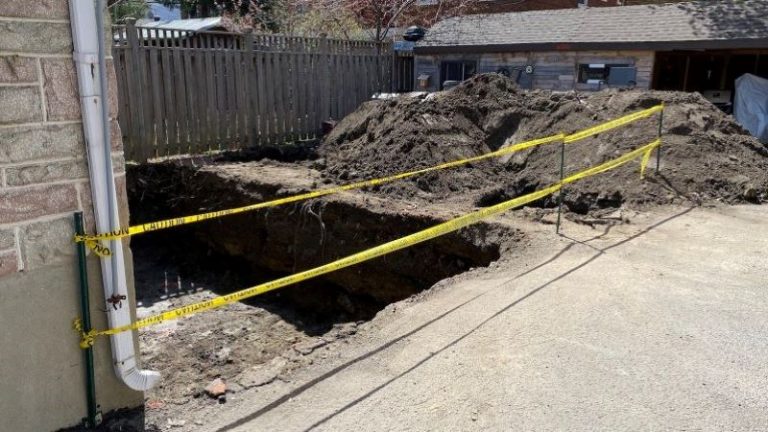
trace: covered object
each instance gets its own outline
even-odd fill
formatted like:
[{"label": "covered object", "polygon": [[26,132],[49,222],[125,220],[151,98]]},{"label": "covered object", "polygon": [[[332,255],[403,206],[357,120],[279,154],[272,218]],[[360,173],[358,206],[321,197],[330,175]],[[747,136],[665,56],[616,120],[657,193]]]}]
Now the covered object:
[{"label": "covered object", "polygon": [[768,143],[768,80],[751,74],[744,74],[736,80],[736,89],[733,115],[740,124],[748,130],[763,143]]}]

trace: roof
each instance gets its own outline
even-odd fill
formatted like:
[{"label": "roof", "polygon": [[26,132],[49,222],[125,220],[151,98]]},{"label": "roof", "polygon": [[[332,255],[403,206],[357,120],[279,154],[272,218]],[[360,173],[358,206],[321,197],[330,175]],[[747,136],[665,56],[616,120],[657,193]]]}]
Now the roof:
[{"label": "roof", "polygon": [[417,45],[416,53],[471,51],[485,52],[519,50],[635,49],[652,49],[656,48],[675,49],[738,48],[742,47],[768,48],[768,0],[719,0],[653,5],[551,10],[463,16],[444,20],[436,24]]},{"label": "roof", "polygon": [[[161,39],[164,37],[172,38],[184,37],[195,32],[223,28],[221,17],[213,17],[209,18],[181,19],[164,21],[144,20],[137,21],[136,25],[142,32],[141,36],[145,39]],[[163,33],[155,30],[174,30]],[[116,34],[115,39],[119,38]]]},{"label": "roof", "polygon": [[222,17],[210,17],[208,18],[178,19],[163,21],[156,21],[150,20],[137,22],[137,26],[148,28],[169,29],[175,30],[198,31],[202,31],[222,26]]}]

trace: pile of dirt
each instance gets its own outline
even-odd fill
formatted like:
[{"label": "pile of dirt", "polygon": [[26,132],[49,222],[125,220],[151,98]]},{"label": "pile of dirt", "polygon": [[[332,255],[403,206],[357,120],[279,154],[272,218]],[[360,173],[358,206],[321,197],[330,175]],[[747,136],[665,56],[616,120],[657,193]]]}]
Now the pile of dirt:
[{"label": "pile of dirt", "polygon": [[[574,92],[522,91],[508,78],[495,74],[477,75],[453,89],[419,98],[407,97],[366,103],[339,123],[321,144],[319,165],[327,178],[341,182],[381,176],[481,154],[530,139],[563,132],[571,133],[663,102],[666,106],[663,119],[663,146],[660,173],[654,173],[655,160],[650,164],[646,181],[639,180],[637,163],[570,185],[564,201],[571,211],[581,214],[596,209],[623,205],[664,204],[684,199],[733,203],[766,199],[768,188],[768,149],[737,124],[734,120],[696,93],[626,90],[611,90],[586,94]],[[478,205],[489,205],[548,185],[559,179],[560,145],[552,144],[466,167],[441,171],[381,187],[380,192],[401,197],[416,197],[430,201],[440,200],[452,195],[468,196]],[[566,173],[572,173],[608,160],[653,141],[658,133],[658,115],[624,127],[566,146]],[[554,206],[553,198],[537,203],[542,206]]]}]

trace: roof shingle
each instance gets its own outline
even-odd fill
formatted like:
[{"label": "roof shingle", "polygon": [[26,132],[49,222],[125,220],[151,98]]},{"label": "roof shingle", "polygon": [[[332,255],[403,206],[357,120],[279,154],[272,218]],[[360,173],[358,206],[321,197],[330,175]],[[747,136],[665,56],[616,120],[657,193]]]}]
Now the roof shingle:
[{"label": "roof shingle", "polygon": [[768,47],[768,0],[717,0],[655,5],[553,10],[481,15],[471,15],[447,19],[437,23],[417,45],[417,50],[427,51],[436,47],[466,47],[513,46],[563,44],[574,46],[582,44],[597,44],[602,45],[634,43],[651,45],[655,43],[745,40],[764,41]]}]

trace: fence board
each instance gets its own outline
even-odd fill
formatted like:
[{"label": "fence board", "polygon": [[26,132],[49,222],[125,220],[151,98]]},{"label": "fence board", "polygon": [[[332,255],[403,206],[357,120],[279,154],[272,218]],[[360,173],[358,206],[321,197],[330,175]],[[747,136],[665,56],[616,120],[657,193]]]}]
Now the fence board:
[{"label": "fence board", "polygon": [[[142,136],[151,142],[154,135],[154,129],[152,120],[154,117],[154,110],[157,109],[150,101],[146,94],[145,96],[141,98],[142,105],[140,109],[142,118],[141,123]],[[148,52],[140,50],[139,55],[138,63],[142,71],[140,71],[142,87],[150,85],[152,78],[150,75]],[[155,147],[148,147],[143,152],[149,157],[155,157]]]},{"label": "fence board", "polygon": [[[163,72],[162,81],[159,82],[163,92],[165,104],[165,111],[167,141],[163,142],[164,146],[158,145],[158,156],[166,156],[174,154],[177,147],[178,138],[177,137],[176,111],[174,106],[173,83],[173,76],[171,58],[169,49],[164,47],[159,50],[161,55],[162,67]],[[170,42],[164,38],[165,45]]]},{"label": "fence board", "polygon": [[265,66],[264,62],[265,58],[263,53],[257,52],[254,54],[254,58],[256,69],[256,84],[257,100],[258,106],[256,111],[258,114],[258,126],[259,130],[258,135],[258,144],[266,144],[269,131],[269,125],[266,114],[267,110],[267,100],[266,95],[268,82],[265,77]]},{"label": "fence board", "polygon": [[237,98],[237,108],[235,112],[238,120],[238,133],[239,139],[237,145],[234,149],[245,147],[249,145],[249,135],[248,124],[250,108],[247,96],[249,92],[248,84],[249,76],[248,69],[241,46],[235,53],[236,100]]},{"label": "fence board", "polygon": [[196,53],[190,49],[189,40],[185,40],[185,50],[183,54],[184,66],[184,82],[182,83],[186,96],[187,107],[186,114],[188,121],[188,148],[190,153],[194,153],[197,151],[200,133],[198,113],[195,107],[198,106],[196,90],[195,86],[190,84],[194,79],[195,75],[194,63]]},{"label": "fence board", "polygon": [[[305,53],[298,56],[300,78],[299,76],[299,107],[301,118],[301,134],[300,139],[303,140],[309,139],[311,126],[309,119],[309,113],[310,109],[308,96],[310,93],[309,82],[311,78],[311,57]],[[305,45],[305,40],[301,42]]]},{"label": "fence board", "polygon": [[146,109],[152,113],[153,122],[150,126],[150,130],[151,138],[147,147],[148,153],[154,156],[158,147],[166,141],[166,137],[164,123],[164,102],[161,85],[162,80],[158,48],[149,48],[145,52],[149,58],[149,73],[150,78],[147,84],[151,92],[151,98],[148,98]]},{"label": "fence board", "polygon": [[354,75],[353,66],[354,55],[348,55],[343,57],[346,63],[345,76],[345,100],[344,113],[349,113],[353,111],[356,104],[356,96],[354,92],[354,83],[355,79]]},{"label": "fence board", "polygon": [[276,111],[275,120],[276,124],[275,137],[274,143],[278,143],[284,141],[285,131],[285,107],[283,94],[284,80],[277,80],[277,77],[280,76],[282,67],[282,53],[276,52],[278,53],[272,53],[272,59],[270,75],[270,80],[274,89]]},{"label": "fence board", "polygon": [[196,39],[195,44],[197,49],[194,53],[194,64],[197,80],[186,84],[193,87],[195,91],[195,109],[197,121],[197,131],[198,135],[195,150],[196,153],[202,153],[208,149],[208,137],[209,133],[208,124],[207,109],[209,97],[207,81],[202,79],[206,74],[206,57],[207,53],[202,49],[202,39]]},{"label": "fence board", "polygon": [[[291,118],[290,95],[290,80],[286,79],[290,69],[290,52],[283,52],[279,54],[280,61],[279,66],[279,74],[283,75],[280,80],[280,84],[282,100],[281,120],[284,130],[283,134],[279,143],[290,140],[291,132]],[[284,42],[287,48],[288,41],[287,38]]]},{"label": "fence board", "polygon": [[118,94],[118,121],[120,125],[125,125],[126,131],[122,131],[123,134],[130,129],[130,105],[128,104],[129,90],[127,86],[125,55],[124,50],[115,50],[113,57],[113,62],[115,70]]},{"label": "fence board", "polygon": [[[138,111],[141,105],[135,100],[139,95],[136,91],[139,83],[137,74],[138,70],[136,63],[137,59],[132,53],[126,52],[125,57],[126,81],[125,85],[128,90],[127,100],[126,103],[129,107],[128,116],[130,120],[129,124],[121,124],[121,129],[124,129],[124,133],[135,143],[141,143],[141,137],[139,133],[139,124]],[[126,157],[135,160],[141,160],[140,145],[129,145],[127,138],[124,144]]]},{"label": "fence board", "polygon": [[233,56],[234,52],[230,48],[230,41],[225,41],[225,50],[221,52],[224,58],[224,91],[225,125],[225,139],[220,148],[229,150],[229,146],[232,142],[237,140],[236,133],[236,119],[234,115],[235,108],[234,81],[234,61]]},{"label": "fence board", "polygon": [[332,82],[330,58],[330,48],[328,40],[324,38],[320,41],[321,45],[320,76],[321,83],[320,81],[321,90],[318,94],[318,101],[320,105],[320,121],[323,122],[327,120],[331,115],[331,88]]},{"label": "fence board", "polygon": [[[355,101],[366,100],[362,98],[363,93],[361,87],[360,80],[356,77],[353,81],[352,85],[353,87],[353,97]],[[353,64],[352,68],[354,72],[358,74],[361,73],[361,60],[360,56],[356,55],[352,57]],[[353,110],[357,108],[354,105],[352,109]]]},{"label": "fence board", "polygon": [[209,131],[206,135],[207,146],[206,150],[213,150],[216,145],[218,134],[216,103],[216,74],[214,66],[214,52],[210,37],[204,38],[205,50],[205,72],[203,82],[206,88],[206,99],[205,103],[206,123],[206,127]]},{"label": "fence board", "polygon": [[278,134],[277,129],[276,114],[277,110],[276,87],[274,79],[274,54],[270,52],[263,52],[264,66],[264,77],[267,100],[264,113],[267,123],[267,134],[266,139],[268,143],[274,143]]},{"label": "fence board", "polygon": [[[299,96],[300,75],[298,61],[298,54],[296,53],[289,54],[291,71],[289,75],[291,79],[291,92],[290,96],[291,104],[291,111],[290,118],[292,129],[292,140],[295,141],[299,140],[300,134],[301,123],[300,119]],[[295,47],[297,44],[297,40],[293,40],[292,43]]]},{"label": "fence board", "polygon": [[187,100],[184,85],[185,80],[183,63],[181,55],[181,49],[178,45],[178,38],[177,40],[177,46],[173,48],[172,52],[173,64],[173,77],[174,91],[176,99],[176,104],[174,111],[178,113],[177,116],[178,138],[177,151],[181,154],[189,153],[188,137],[189,127],[189,119],[187,111]]},{"label": "fence board", "polygon": [[227,117],[226,102],[226,85],[227,87],[225,68],[226,60],[222,46],[223,42],[217,38],[214,42],[216,49],[214,53],[214,64],[215,100],[216,138],[213,149],[218,150],[222,150],[222,143],[226,138]]}]

